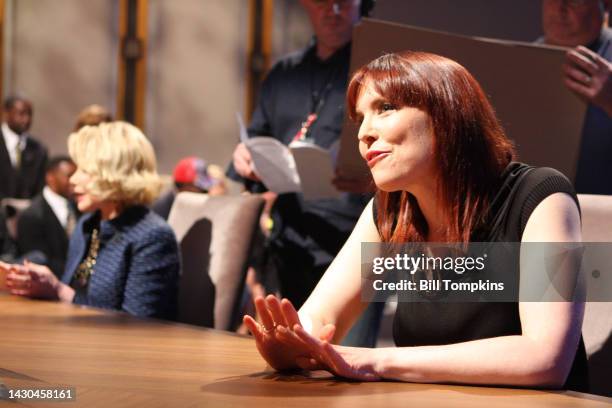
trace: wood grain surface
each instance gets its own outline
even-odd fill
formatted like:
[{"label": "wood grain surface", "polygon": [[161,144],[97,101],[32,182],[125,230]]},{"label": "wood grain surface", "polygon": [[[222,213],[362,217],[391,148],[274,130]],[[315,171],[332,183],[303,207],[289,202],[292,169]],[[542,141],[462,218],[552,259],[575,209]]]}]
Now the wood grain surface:
[{"label": "wood grain surface", "polygon": [[334,407],[509,407],[611,407],[612,399],[571,392],[554,392],[519,389],[388,382],[366,383],[351,382],[337,379],[326,373],[280,375],[266,369],[252,339],[224,332],[153,320],[138,319],[124,314],[79,307],[73,305],[24,299],[0,293],[0,381],[4,389],[29,388],[74,387],[77,401],[58,403],[0,401],[0,406],[109,407]]}]

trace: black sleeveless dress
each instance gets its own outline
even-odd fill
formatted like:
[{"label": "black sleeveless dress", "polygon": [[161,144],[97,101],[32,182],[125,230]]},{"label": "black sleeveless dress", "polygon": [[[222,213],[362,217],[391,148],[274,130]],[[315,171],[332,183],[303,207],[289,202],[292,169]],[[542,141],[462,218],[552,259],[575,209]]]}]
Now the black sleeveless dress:
[{"label": "black sleeveless dress", "polygon": [[[410,346],[443,345],[495,337],[521,334],[521,326],[518,306],[516,302],[445,303],[440,302],[399,302],[393,323],[393,336],[397,347]],[[513,162],[506,169],[500,178],[499,189],[492,202],[487,229],[474,232],[472,241],[491,242],[520,242],[522,234],[530,215],[540,202],[550,195],[559,192],[567,193],[579,204],[573,186],[564,175],[551,168],[535,168],[521,163]],[[588,392],[588,375],[585,346],[581,337],[572,368],[563,388]],[[374,215],[376,218],[376,202],[374,202]]]}]

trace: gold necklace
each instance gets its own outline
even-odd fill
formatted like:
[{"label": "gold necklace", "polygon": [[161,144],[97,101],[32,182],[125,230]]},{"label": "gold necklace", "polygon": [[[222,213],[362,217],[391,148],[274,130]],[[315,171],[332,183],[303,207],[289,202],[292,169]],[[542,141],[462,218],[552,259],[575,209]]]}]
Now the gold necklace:
[{"label": "gold necklace", "polygon": [[79,265],[75,274],[75,278],[78,283],[83,287],[87,286],[90,276],[94,273],[93,269],[95,265],[99,250],[100,242],[98,235],[98,230],[96,227],[92,232],[91,240],[87,256],[85,258]]}]

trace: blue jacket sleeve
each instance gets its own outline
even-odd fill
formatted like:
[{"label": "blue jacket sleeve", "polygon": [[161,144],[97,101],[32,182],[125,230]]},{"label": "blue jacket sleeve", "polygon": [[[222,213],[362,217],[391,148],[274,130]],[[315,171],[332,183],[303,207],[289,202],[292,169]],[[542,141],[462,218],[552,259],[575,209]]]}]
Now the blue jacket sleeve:
[{"label": "blue jacket sleeve", "polygon": [[171,319],[175,318],[176,312],[178,283],[180,264],[178,245],[173,232],[167,225],[152,230],[134,246],[125,288],[122,309],[130,314],[138,316]]}]

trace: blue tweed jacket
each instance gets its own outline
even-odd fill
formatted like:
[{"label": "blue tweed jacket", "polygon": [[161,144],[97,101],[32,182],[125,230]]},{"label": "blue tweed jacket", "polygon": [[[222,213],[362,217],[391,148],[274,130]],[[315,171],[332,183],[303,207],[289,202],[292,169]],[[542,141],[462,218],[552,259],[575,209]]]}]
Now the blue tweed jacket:
[{"label": "blue tweed jacket", "polygon": [[73,303],[109,309],[122,310],[136,316],[146,316],[170,319],[175,318],[176,310],[178,281],[180,265],[178,245],[174,233],[165,221],[145,207],[135,206],[123,211],[117,218],[107,221],[101,221],[99,212],[84,215],[79,221],[70,240],[65,270],[61,281],[70,285],[77,268],[87,254],[93,229],[99,224],[100,246],[96,262],[86,291],[77,290]]}]

